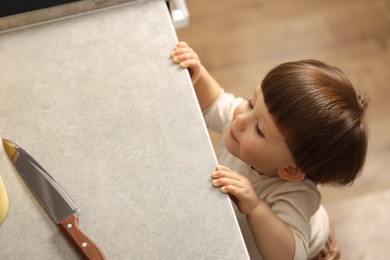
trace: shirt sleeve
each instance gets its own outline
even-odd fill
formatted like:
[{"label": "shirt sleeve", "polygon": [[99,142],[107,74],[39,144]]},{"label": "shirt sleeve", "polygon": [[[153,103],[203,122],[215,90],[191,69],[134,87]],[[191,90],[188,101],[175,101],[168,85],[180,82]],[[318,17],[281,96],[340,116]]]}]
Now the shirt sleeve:
[{"label": "shirt sleeve", "polygon": [[295,241],[295,255],[294,259],[307,259],[310,251],[311,231],[310,217],[318,210],[320,203],[320,195],[317,189],[313,183],[309,185],[303,186],[298,183],[286,182],[286,185],[282,185],[281,187],[274,191],[272,195],[267,200],[268,205],[269,205],[278,217],[288,225],[289,225],[293,233]]},{"label": "shirt sleeve", "polygon": [[227,93],[222,89],[220,95],[214,103],[210,107],[203,111],[204,118],[207,128],[218,133],[222,133],[224,128],[228,121],[232,119],[235,108],[242,102],[245,101],[241,98],[236,98],[233,94]]}]

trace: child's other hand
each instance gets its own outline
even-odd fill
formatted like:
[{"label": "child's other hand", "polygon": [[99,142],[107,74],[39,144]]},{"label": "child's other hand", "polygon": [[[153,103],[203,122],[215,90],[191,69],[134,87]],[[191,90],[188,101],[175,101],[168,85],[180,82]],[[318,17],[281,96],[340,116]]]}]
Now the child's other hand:
[{"label": "child's other hand", "polygon": [[190,48],[186,42],[179,42],[176,46],[174,50],[172,51],[171,56],[174,62],[175,63],[180,65],[180,67],[184,68],[188,68],[190,73],[193,84],[195,85],[199,79],[200,75],[201,67],[201,63],[199,58],[192,48]]},{"label": "child's other hand", "polygon": [[230,194],[233,200],[242,214],[248,215],[259,205],[260,201],[259,197],[254,190],[249,180],[245,177],[236,172],[231,170],[227,167],[219,165],[213,173],[212,175],[213,179],[214,179],[212,183],[214,187],[221,187],[221,192]]}]

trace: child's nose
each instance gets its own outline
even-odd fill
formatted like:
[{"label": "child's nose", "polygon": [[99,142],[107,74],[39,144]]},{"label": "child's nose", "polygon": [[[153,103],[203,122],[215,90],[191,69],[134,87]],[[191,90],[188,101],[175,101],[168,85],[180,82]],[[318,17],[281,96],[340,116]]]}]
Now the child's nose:
[{"label": "child's nose", "polygon": [[236,116],[236,120],[235,118],[237,128],[241,131],[244,131],[246,129],[247,123],[246,116],[244,114],[240,114]]}]

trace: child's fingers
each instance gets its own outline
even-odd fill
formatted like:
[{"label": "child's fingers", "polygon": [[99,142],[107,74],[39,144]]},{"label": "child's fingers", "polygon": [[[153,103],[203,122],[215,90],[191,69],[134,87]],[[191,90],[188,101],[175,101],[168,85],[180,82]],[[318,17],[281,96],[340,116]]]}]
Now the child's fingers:
[{"label": "child's fingers", "polygon": [[225,166],[221,165],[217,165],[216,168],[216,170],[220,170],[231,171],[231,169]]},{"label": "child's fingers", "polygon": [[172,58],[174,62],[178,64],[178,63],[188,60],[198,60],[197,54],[196,56],[194,53],[184,53],[184,54],[172,56],[174,57]]},{"label": "child's fingers", "polygon": [[222,193],[226,193],[231,195],[238,201],[244,200],[247,196],[248,195],[246,191],[243,188],[235,186],[236,185],[228,185],[226,186],[222,186],[220,189],[220,190]]},{"label": "child's fingers", "polygon": [[223,170],[217,170],[212,173],[212,178],[216,179],[224,177],[228,177],[228,172]]},{"label": "child's fingers", "polygon": [[178,42],[176,46],[181,47],[188,47],[188,44],[186,42],[182,41]]},{"label": "child's fingers", "polygon": [[240,193],[240,188],[237,187],[232,185],[227,185],[229,186],[225,186],[221,187],[220,191],[223,193],[228,194],[230,194],[234,196],[234,197],[238,197],[237,195],[241,194]]},{"label": "child's fingers", "polygon": [[227,178],[217,178],[219,179],[215,179],[212,181],[212,185],[215,187],[228,186],[235,186],[241,188],[242,188],[242,185],[240,181],[235,179]]},{"label": "child's fingers", "polygon": [[215,178],[221,178],[223,177],[232,179],[236,180],[240,180],[242,177],[242,176],[235,172],[230,170],[229,168],[222,166],[223,167],[218,166],[218,168],[212,173],[212,177]]},{"label": "child's fingers", "polygon": [[171,54],[172,59],[186,59],[190,58],[199,59],[198,55],[194,52],[190,50],[176,50],[178,51],[173,51]]},{"label": "child's fingers", "polygon": [[173,49],[172,54],[175,54],[190,53],[196,53],[191,47],[187,46],[177,46]]},{"label": "child's fingers", "polygon": [[180,62],[180,66],[183,68],[193,68],[199,65],[199,61],[194,59],[190,59],[192,60],[186,60],[182,62]]}]

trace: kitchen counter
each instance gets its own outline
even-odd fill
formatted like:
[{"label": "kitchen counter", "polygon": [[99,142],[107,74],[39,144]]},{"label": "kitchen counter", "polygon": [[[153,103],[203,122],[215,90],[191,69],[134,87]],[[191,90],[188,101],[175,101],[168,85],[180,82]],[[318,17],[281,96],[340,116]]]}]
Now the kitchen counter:
[{"label": "kitchen counter", "polygon": [[[188,73],[172,63],[169,56],[177,41],[165,1],[151,0],[117,5],[78,15],[21,29],[0,33],[0,135],[18,144],[31,154],[64,188],[80,207],[80,227],[102,250],[109,259],[249,259],[229,198],[211,186],[211,173],[217,164]],[[0,227],[0,259],[79,259],[78,253],[33,196],[13,168],[2,150],[0,157],[0,170],[9,198],[9,212]]]}]

